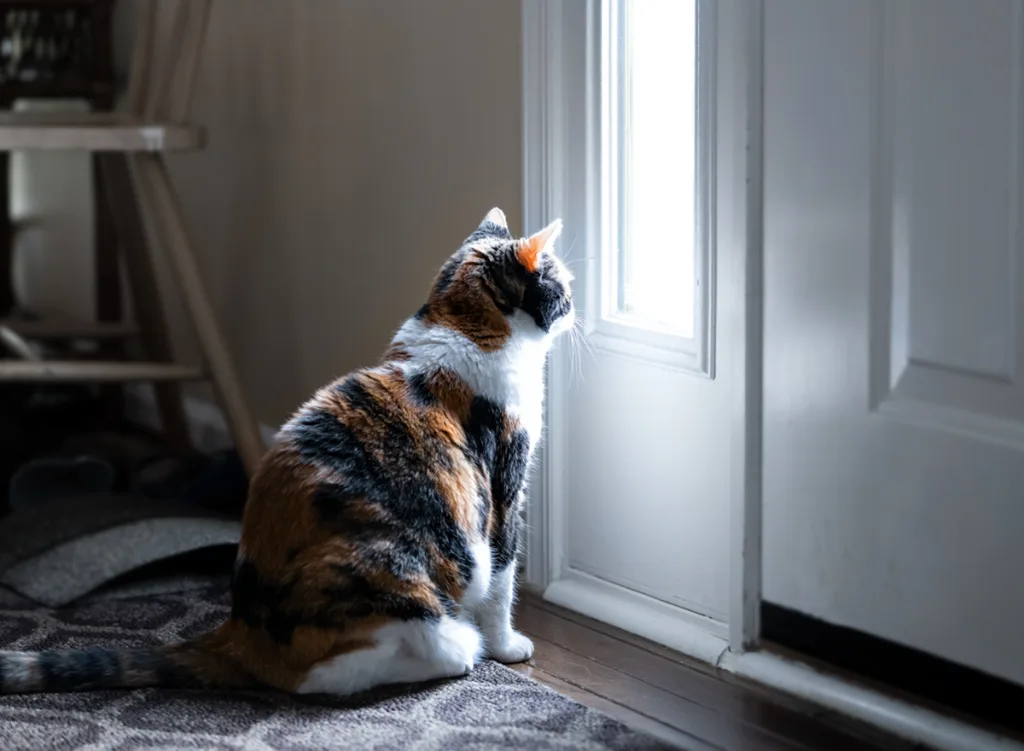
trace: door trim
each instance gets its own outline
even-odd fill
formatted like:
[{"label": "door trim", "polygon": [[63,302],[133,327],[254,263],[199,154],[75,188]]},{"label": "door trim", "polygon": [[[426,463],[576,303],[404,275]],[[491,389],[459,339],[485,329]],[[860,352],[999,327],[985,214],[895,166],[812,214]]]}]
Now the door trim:
[{"label": "door trim", "polygon": [[741,50],[724,50],[740,62],[736,74],[745,77],[745,86],[734,87],[744,93],[734,105],[746,124],[743,143],[733,144],[734,153],[746,153],[734,178],[736,212],[743,226],[735,230],[732,252],[742,258],[737,279],[732,282],[743,293],[734,295],[742,304],[733,319],[738,322],[727,343],[733,350],[733,362],[737,372],[732,391],[732,429],[733,451],[731,473],[733,478],[731,560],[730,650],[737,654],[755,648],[759,640],[762,590],[763,342],[763,170],[764,9],[763,0],[747,0],[736,12],[740,17],[731,22],[743,29]]},{"label": "door trim", "polygon": [[[563,63],[566,33],[562,30],[565,4],[536,0],[522,0],[523,154],[523,235],[533,232],[564,216],[563,185],[567,167],[563,136],[566,105],[562,94],[567,83]],[[562,392],[564,363],[557,350],[550,355],[546,366],[545,433],[531,480],[526,513],[525,557],[520,585],[541,596],[561,567],[554,541],[562,538],[562,526],[554,512],[558,505],[554,499],[565,497],[564,454],[562,429],[565,423]]]},{"label": "door trim", "polygon": [[[720,253],[736,254],[738,272],[729,277],[719,274],[718,283],[736,290],[734,308],[726,312],[717,333],[730,337],[723,345],[732,348],[739,377],[733,378],[730,401],[734,436],[729,471],[732,475],[731,520],[732,569],[730,577],[729,646],[737,652],[756,644],[759,633],[761,562],[761,419],[762,340],[761,181],[762,0],[724,0],[717,4],[720,38],[716,46],[718,75],[734,77],[726,89],[739,94],[727,106],[747,127],[729,128],[731,139],[722,142],[719,168],[729,169],[728,192],[730,231],[718,231]],[[589,73],[600,66],[600,0],[585,0],[569,3],[522,0],[523,37],[524,232],[532,231],[568,214],[582,226],[576,243],[589,249],[586,258],[598,256],[593,245],[600,239],[600,191],[567,191],[572,183],[593,184],[600,173],[600,78]],[[564,467],[566,363],[557,348],[548,360],[545,440],[540,448],[527,511],[528,528],[522,585],[537,593],[544,593],[553,583],[573,575],[564,556],[564,501],[567,489]],[[566,123],[583,128],[583,139],[567,139]],[[584,92],[583,97],[570,104],[572,92]]]}]

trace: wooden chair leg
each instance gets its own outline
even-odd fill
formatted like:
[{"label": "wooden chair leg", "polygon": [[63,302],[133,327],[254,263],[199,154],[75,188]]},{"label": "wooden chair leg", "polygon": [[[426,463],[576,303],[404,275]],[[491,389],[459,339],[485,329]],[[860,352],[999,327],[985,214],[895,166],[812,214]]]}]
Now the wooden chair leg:
[{"label": "wooden chair leg", "polygon": [[6,316],[10,314],[16,305],[16,301],[13,283],[13,246],[14,242],[13,231],[13,224],[10,212],[10,152],[0,152],[0,316]]},{"label": "wooden chair leg", "polygon": [[[96,163],[106,207],[109,211],[124,260],[145,357],[154,362],[173,362],[173,352],[159,293],[152,255],[153,250],[148,242],[133,185],[127,156],[120,153],[97,154]],[[172,447],[184,451],[191,449],[187,419],[184,411],[180,385],[173,382],[156,382],[154,386],[158,410],[165,436]]]},{"label": "wooden chair leg", "polygon": [[206,292],[201,273],[195,259],[194,245],[189,233],[180,202],[171,182],[163,157],[159,154],[141,153],[133,156],[137,172],[139,189],[156,230],[164,240],[163,245],[182,293],[212,380],[232,431],[238,452],[250,476],[257,470],[265,450],[258,425],[251,412],[213,309]]},{"label": "wooden chair leg", "polygon": [[[94,200],[95,303],[96,320],[101,323],[119,323],[122,319],[122,295],[119,260],[115,234],[112,226],[109,203],[103,187],[98,154],[92,154],[92,181]],[[119,421],[124,417],[124,387],[118,383],[101,386],[101,402],[108,420]],[[101,359],[111,361],[124,359],[125,341],[119,338],[109,338],[99,342],[99,354]]]}]

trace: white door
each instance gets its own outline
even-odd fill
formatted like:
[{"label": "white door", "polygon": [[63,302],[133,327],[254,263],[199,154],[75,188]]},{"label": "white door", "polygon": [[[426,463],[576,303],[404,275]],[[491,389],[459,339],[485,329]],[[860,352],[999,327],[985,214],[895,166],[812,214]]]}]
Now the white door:
[{"label": "white door", "polygon": [[1024,682],[1024,543],[1024,222],[1022,186],[1024,79],[1024,3],[1018,0],[918,0],[812,3],[801,0],[768,0],[765,19],[765,165],[764,599],[1018,682]]},{"label": "white door", "polygon": [[557,211],[565,216],[564,250],[577,280],[573,289],[585,319],[587,343],[575,359],[564,344],[556,354],[549,392],[547,451],[547,488],[550,550],[549,599],[713,660],[724,650],[730,594],[730,387],[733,383],[731,348],[719,346],[736,317],[735,270],[741,258],[731,213],[746,132],[734,111],[746,92],[737,66],[743,43],[740,2],[708,0],[595,0],[543,4],[563,38],[558,46],[559,63],[545,68],[546,77],[560,70],[563,82],[552,96],[560,110],[555,175],[564,175],[565,185],[543,187],[565,196]]}]

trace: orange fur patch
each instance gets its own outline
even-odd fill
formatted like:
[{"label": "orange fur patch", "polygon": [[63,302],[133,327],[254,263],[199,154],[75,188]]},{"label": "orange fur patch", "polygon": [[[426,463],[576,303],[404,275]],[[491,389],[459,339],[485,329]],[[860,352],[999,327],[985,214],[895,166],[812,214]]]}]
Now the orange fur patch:
[{"label": "orange fur patch", "polygon": [[536,272],[539,264],[540,255],[543,249],[546,239],[538,235],[525,240],[517,252],[517,258],[522,265],[531,273]]},{"label": "orange fur patch", "polygon": [[520,262],[528,271],[533,272],[537,271],[541,255],[550,244],[560,235],[562,227],[561,220],[556,220],[543,229],[532,236],[524,240],[517,253],[517,257]]},{"label": "orange fur patch", "polygon": [[[252,561],[264,575],[279,578],[284,572],[292,551],[308,546],[326,537],[328,533],[319,523],[308,500],[314,493],[318,483],[328,479],[321,476],[322,472],[304,463],[288,445],[280,444],[270,449],[251,482],[249,496],[243,515],[243,530],[240,551],[247,559]],[[266,534],[264,530],[273,530],[274,534]]]},{"label": "orange fur patch", "polygon": [[435,325],[441,325],[464,335],[485,351],[497,351],[503,347],[512,333],[507,319],[495,306],[479,283],[478,274],[479,261],[471,257],[458,268],[451,282],[440,294],[434,293],[430,299],[426,321]]}]

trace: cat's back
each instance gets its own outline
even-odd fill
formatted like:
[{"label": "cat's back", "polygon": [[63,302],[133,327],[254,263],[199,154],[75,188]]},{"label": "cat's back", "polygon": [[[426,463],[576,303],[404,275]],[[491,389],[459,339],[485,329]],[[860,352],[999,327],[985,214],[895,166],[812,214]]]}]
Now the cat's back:
[{"label": "cat's back", "polygon": [[[465,439],[462,410],[440,404],[431,390],[414,375],[409,377],[398,362],[360,370],[344,376],[316,393],[281,430],[278,441],[286,451],[294,452],[300,460],[341,476],[352,486],[365,486],[365,493],[390,478],[399,483],[416,478],[402,476],[415,470],[432,471],[449,466]],[[468,393],[464,400],[468,407]]]},{"label": "cat's back", "polygon": [[[374,529],[382,536],[408,531],[449,538],[454,530],[441,527],[457,526],[463,534],[484,531],[479,500],[489,481],[469,445],[465,423],[472,420],[472,394],[456,379],[425,382],[406,373],[398,362],[355,371],[319,390],[283,427],[251,484],[244,537],[264,536],[272,528],[276,537],[290,537],[297,546],[341,529]],[[296,534],[281,535],[280,529],[295,530]]]}]

